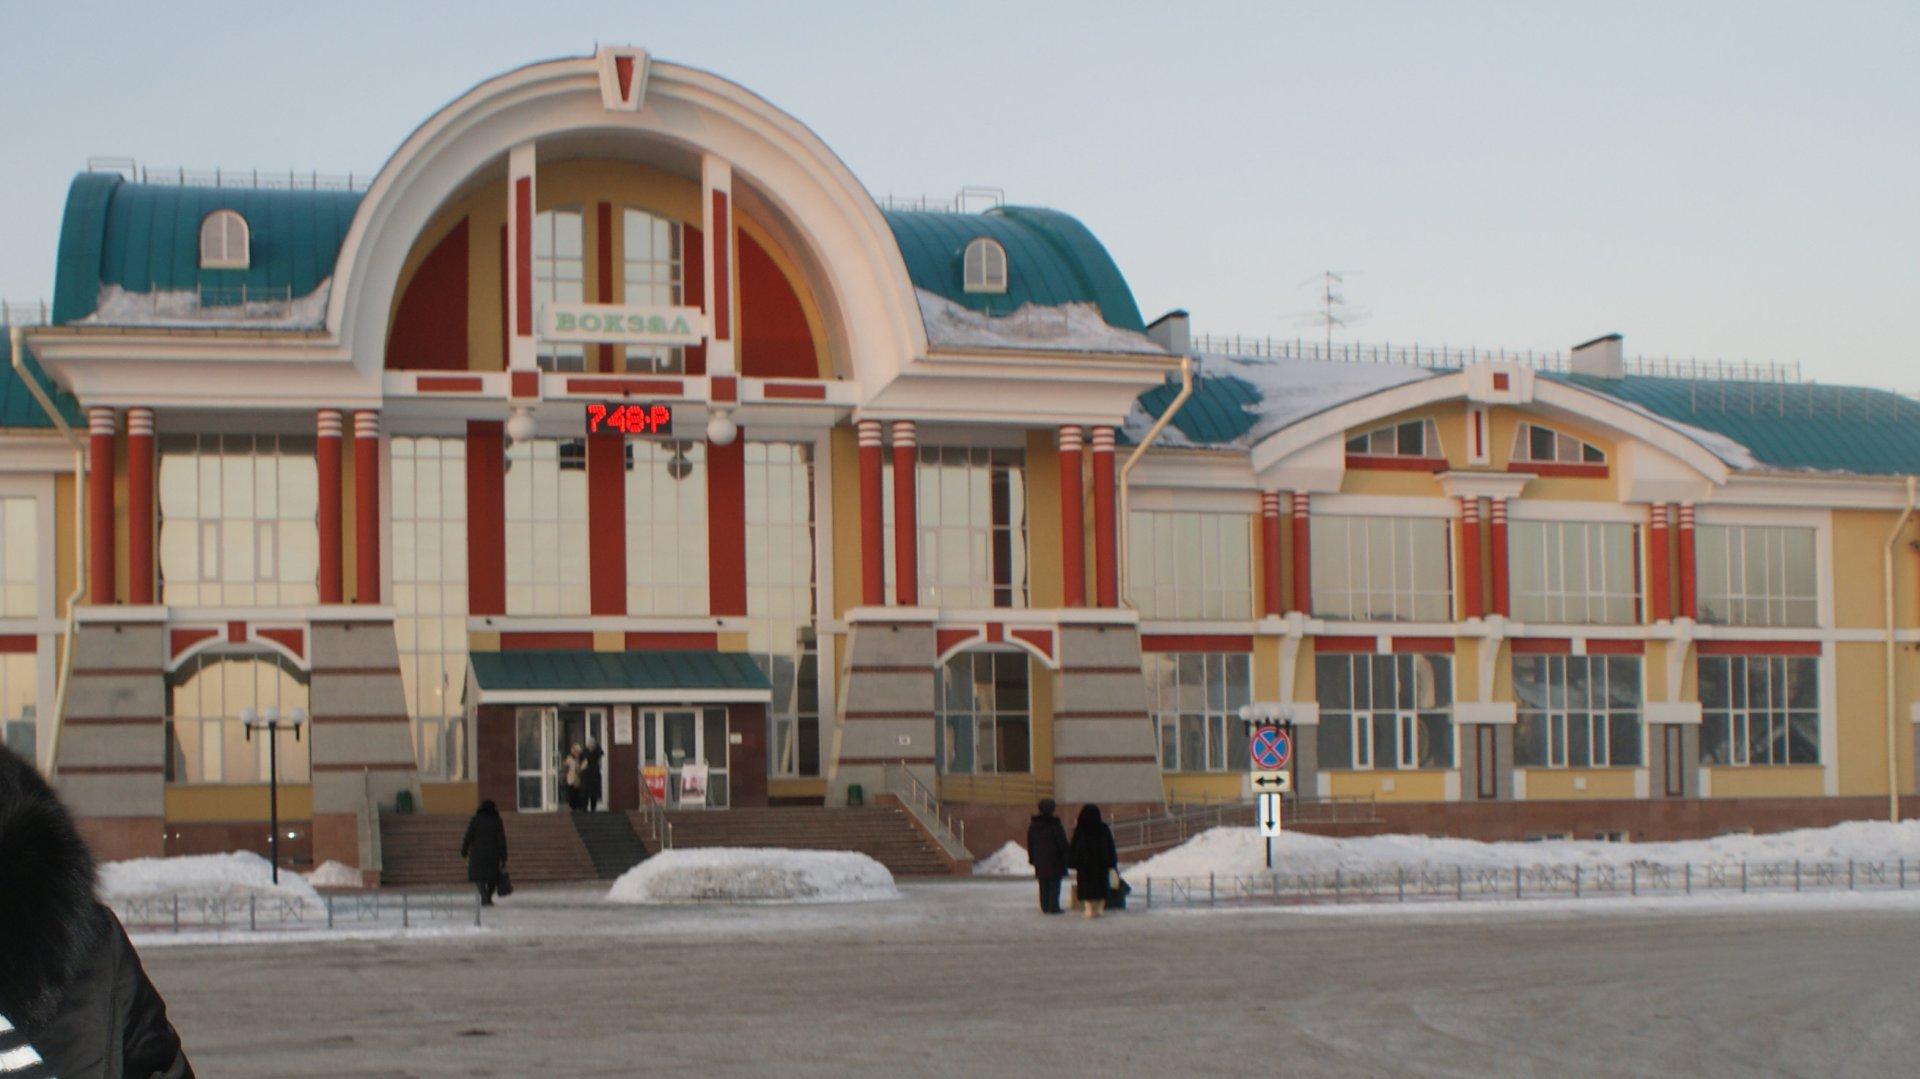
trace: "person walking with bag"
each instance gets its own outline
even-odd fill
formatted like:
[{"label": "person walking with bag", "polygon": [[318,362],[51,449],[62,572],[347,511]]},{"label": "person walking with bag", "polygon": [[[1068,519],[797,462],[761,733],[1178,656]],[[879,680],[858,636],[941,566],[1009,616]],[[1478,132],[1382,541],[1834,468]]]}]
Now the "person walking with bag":
[{"label": "person walking with bag", "polygon": [[496,890],[500,890],[506,875],[507,847],[504,823],[493,800],[484,800],[471,818],[462,842],[460,853],[468,862],[468,880],[476,886],[482,906],[492,906]]},{"label": "person walking with bag", "polygon": [[1055,814],[1056,803],[1050,798],[1039,801],[1037,814],[1031,818],[1027,835],[1028,858],[1038,882],[1040,909],[1047,914],[1063,913],[1060,901],[1060,887],[1068,868],[1069,842],[1064,826]]},{"label": "person walking with bag", "polygon": [[1083,907],[1084,918],[1099,918],[1109,896],[1112,876],[1117,876],[1117,851],[1111,829],[1103,822],[1098,805],[1088,804],[1080,812],[1069,850],[1071,865],[1076,870],[1077,900]]}]

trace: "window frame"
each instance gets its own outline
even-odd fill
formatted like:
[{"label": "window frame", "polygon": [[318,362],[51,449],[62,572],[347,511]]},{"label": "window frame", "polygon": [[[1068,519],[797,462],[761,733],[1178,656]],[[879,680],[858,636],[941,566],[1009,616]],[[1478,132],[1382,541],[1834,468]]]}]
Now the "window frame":
[{"label": "window frame", "polygon": [[[160,602],[169,606],[200,607],[308,606],[318,604],[319,488],[314,438],[302,435],[194,433],[159,437],[156,502],[158,521],[156,549]],[[247,578],[227,576],[232,557],[242,557],[254,568]],[[270,514],[261,510],[261,502],[270,497],[275,507]],[[191,495],[182,494],[182,482],[190,485]],[[208,506],[209,496],[218,498],[218,507]]]},{"label": "window frame", "polygon": [[[415,748],[416,764],[424,779],[465,780],[469,758],[465,689],[468,654],[466,625],[470,579],[467,566],[468,515],[466,502],[467,440],[460,436],[394,435],[389,439],[390,525],[392,540],[389,566],[396,644]],[[425,676],[429,667],[439,668],[438,687],[430,687]],[[422,493],[430,476],[439,485],[437,498]]]},{"label": "window frame", "polygon": [[[1436,421],[1431,417],[1414,417],[1376,426],[1345,438],[1343,445],[1346,456],[1351,460],[1417,462],[1443,465],[1447,459]],[[1409,453],[1401,449],[1409,427],[1419,430],[1422,444],[1422,453]],[[1384,436],[1392,445],[1375,449],[1375,442]],[[1355,442],[1361,443],[1361,448],[1355,449]]]},{"label": "window frame", "polygon": [[[955,653],[937,668],[935,692],[936,738],[935,766],[939,775],[959,777],[1005,775],[1030,775],[1034,774],[1032,668],[1032,656],[1017,648],[974,648]],[[948,698],[949,679],[957,664],[966,663],[976,674],[983,659],[993,669],[985,700],[973,694],[967,709],[953,708]],[[1001,727],[1024,724],[1026,760],[1019,770],[1005,768]],[[1020,708],[1003,710],[999,700],[1002,670],[1019,670],[1024,699]],[[969,769],[955,772],[950,732],[963,723],[971,740],[967,748]],[[992,746],[991,767],[983,768],[981,746]],[[968,679],[968,685],[983,685],[976,679]]]},{"label": "window frame", "polygon": [[[1827,623],[1823,605],[1821,559],[1822,535],[1819,525],[1794,523],[1712,521],[1698,523],[1694,531],[1697,620],[1703,624],[1751,627],[1818,628]],[[1804,538],[1807,562],[1801,575],[1810,589],[1806,592],[1788,591],[1796,573],[1788,558],[1788,541]],[[1748,591],[1753,571],[1749,565],[1755,538],[1759,541],[1764,558],[1780,557],[1778,564],[1763,563],[1760,572],[1765,581],[1759,591]],[[1805,611],[1805,620],[1795,620],[1790,611]],[[1763,617],[1751,618],[1757,605]],[[1723,611],[1713,610],[1716,601],[1725,606]]]},{"label": "window frame", "polygon": [[991,237],[979,236],[969,241],[962,252],[963,289],[966,294],[1003,295],[1008,292],[1010,283],[1009,262],[1004,245]]},{"label": "window frame", "polygon": [[[822,774],[820,755],[821,692],[818,617],[820,592],[818,486],[822,481],[816,458],[819,446],[812,441],[748,441],[744,449],[748,650],[774,684],[775,696],[768,708],[768,775],[776,778],[813,777]],[[786,686],[778,668],[783,662],[791,666],[792,686]],[[805,583],[790,580],[794,567],[803,567]]]},{"label": "window frame", "polygon": [[[1318,767],[1323,770],[1361,772],[1446,771],[1458,767],[1459,741],[1454,715],[1455,697],[1453,655],[1442,652],[1332,652],[1315,655],[1316,694],[1319,710]],[[1378,751],[1382,730],[1391,734],[1395,743],[1390,761],[1383,762]],[[1423,683],[1433,691],[1432,702],[1421,702]],[[1378,707],[1384,676],[1388,707]],[[1344,761],[1331,760],[1345,747]],[[1363,689],[1367,700],[1363,708],[1359,703]],[[1444,750],[1435,754],[1431,748],[1442,745]]]},{"label": "window frame", "polygon": [[[1570,520],[1527,517],[1508,519],[1509,573],[1515,618],[1520,621],[1550,624],[1628,625],[1641,623],[1644,600],[1640,527],[1636,522],[1613,520]],[[1576,528],[1585,533],[1578,550],[1584,561],[1585,588],[1568,589],[1570,563],[1567,533]],[[1610,551],[1604,539],[1596,558],[1595,536],[1605,537],[1619,529],[1626,529],[1625,552]],[[1624,553],[1624,564],[1616,567],[1627,576],[1625,592],[1614,588],[1607,565],[1609,554],[1617,558]],[[1607,606],[1625,601],[1629,607],[1618,617],[1611,617]],[[1522,561],[1535,552],[1540,564],[1531,568]],[[1534,536],[1540,536],[1538,552],[1527,550]]]},{"label": "window frame", "polygon": [[[1645,767],[1647,762],[1645,661],[1642,655],[1575,655],[1564,652],[1527,652],[1511,656],[1511,674],[1516,710],[1514,768],[1550,771],[1591,770]],[[1636,691],[1634,707],[1616,707],[1612,692],[1615,664],[1632,665]],[[1634,761],[1615,762],[1614,729],[1617,717],[1630,720],[1636,728]],[[1522,691],[1523,667],[1538,663],[1545,676],[1538,696],[1545,700],[1543,706],[1532,707]],[[1575,716],[1585,717],[1586,755],[1583,763],[1574,763],[1573,738]],[[1579,708],[1572,699],[1574,666],[1584,667],[1585,699]],[[1522,762],[1522,749],[1537,741],[1542,747],[1542,763]],[[1596,666],[1605,672],[1604,689],[1594,675]],[[1529,723],[1541,724],[1537,739],[1529,734]],[[1605,761],[1597,759],[1595,751],[1604,751]]]},{"label": "window frame", "polygon": [[[586,212],[583,206],[561,205],[538,211],[531,225],[531,249],[528,256],[534,304],[539,305],[558,303],[582,303],[587,301],[587,245]],[[587,371],[587,345],[561,342],[536,341],[536,364],[547,372],[580,373]],[[564,218],[572,218],[577,228],[577,255],[561,255],[559,223]],[[578,292],[571,296],[561,296],[562,291]],[[571,270],[571,276],[562,276],[562,269]]]},{"label": "window frame", "polygon": [[[621,256],[619,270],[620,302],[627,305],[678,306],[684,304],[686,260],[684,225],[679,221],[640,206],[620,206]],[[629,373],[684,373],[686,348],[679,346],[620,345],[620,370]],[[637,225],[647,235],[646,258],[636,258],[635,230]],[[667,249],[663,256],[655,246],[663,231]],[[665,282],[653,279],[664,270]],[[636,290],[646,289],[648,294],[636,297]]]},{"label": "window frame", "polygon": [[[1449,622],[1454,619],[1454,537],[1451,519],[1442,516],[1366,514],[1326,512],[1309,515],[1311,596],[1315,615],[1341,621],[1374,622]],[[1416,587],[1420,572],[1439,573],[1439,587]],[[1374,557],[1376,542],[1384,539],[1389,546],[1383,559]],[[1387,580],[1377,588],[1372,580],[1376,567],[1386,572]],[[1437,552],[1417,562],[1411,552]],[[1409,576],[1403,589],[1397,575],[1404,570]],[[1344,529],[1338,543],[1330,533],[1336,528]],[[1337,597],[1346,597],[1345,610],[1338,609]],[[1338,581],[1330,578],[1337,568],[1342,574]]]},{"label": "window frame", "polygon": [[[915,457],[916,547],[920,606],[959,609],[1027,608],[1031,602],[1032,573],[1030,480],[1026,455],[1023,448],[967,446],[929,446],[920,444]],[[883,558],[883,579],[886,595],[896,595],[896,559]],[[882,500],[882,524],[887,536],[894,535],[894,499],[890,495]],[[965,580],[954,580],[945,572],[952,568],[956,549],[968,559]],[[957,523],[946,519],[956,496],[967,502],[966,519]],[[882,462],[883,491],[893,492],[893,465],[890,454]],[[999,522],[996,495],[1004,483],[1007,521]],[[978,509],[987,511],[984,524],[973,519]],[[976,490],[976,477],[985,473],[984,489]]]},{"label": "window frame", "polygon": [[[1521,420],[1516,423],[1515,438],[1509,454],[1509,464],[1543,465],[1558,468],[1594,469],[1604,472],[1610,464],[1610,458],[1604,449],[1584,439],[1547,424],[1532,420]],[[1554,450],[1552,457],[1538,457],[1533,454],[1534,431],[1551,433]],[[1569,460],[1560,455],[1571,444],[1574,456]]]},{"label": "window frame", "polygon": [[[245,216],[230,208],[220,208],[207,213],[201,221],[199,232],[199,264],[202,269],[225,270],[245,270],[250,268],[251,227]],[[217,253],[209,256],[209,240],[217,240]],[[236,227],[238,248],[235,253]]]},{"label": "window frame", "polygon": [[[1823,766],[1825,750],[1822,734],[1822,664],[1820,655],[1750,654],[1697,655],[1695,663],[1697,694],[1701,702],[1700,760],[1702,767],[1758,768]],[[1812,759],[1793,759],[1794,737],[1801,731],[1811,731]],[[1764,680],[1769,702],[1756,708],[1753,699],[1755,664],[1764,665]],[[1796,671],[1812,684],[1805,698],[1812,703],[1794,706]],[[1709,700],[1709,684],[1716,684],[1728,692],[1725,702]],[[1765,746],[1771,759],[1778,745],[1779,759],[1753,760],[1754,746]],[[1725,741],[1725,759],[1710,759],[1710,749]],[[1709,665],[1724,666],[1723,676],[1710,681],[1707,672]],[[1756,718],[1765,729],[1758,740],[1753,736]]]},{"label": "window frame", "polygon": [[1178,509],[1170,510],[1132,510],[1129,523],[1129,598],[1143,619],[1173,621],[1244,621],[1254,618],[1254,517],[1240,512]]},{"label": "window frame", "polygon": [[[1163,774],[1215,774],[1249,771],[1249,726],[1239,716],[1240,707],[1252,702],[1252,655],[1246,652],[1145,652],[1142,656],[1149,697],[1149,711],[1155,726],[1160,768]],[[1190,766],[1183,744],[1189,725],[1200,735],[1199,767]]]}]

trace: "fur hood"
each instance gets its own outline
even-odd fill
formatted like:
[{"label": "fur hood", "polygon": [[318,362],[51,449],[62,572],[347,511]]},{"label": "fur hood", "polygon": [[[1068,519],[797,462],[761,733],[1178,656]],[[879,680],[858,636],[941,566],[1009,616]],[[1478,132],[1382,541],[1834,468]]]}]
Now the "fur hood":
[{"label": "fur hood", "polygon": [[39,1025],[53,1014],[66,988],[100,940],[106,928],[94,896],[95,870],[91,855],[64,806],[32,764],[0,746],[0,956],[0,1012],[28,1029]]}]

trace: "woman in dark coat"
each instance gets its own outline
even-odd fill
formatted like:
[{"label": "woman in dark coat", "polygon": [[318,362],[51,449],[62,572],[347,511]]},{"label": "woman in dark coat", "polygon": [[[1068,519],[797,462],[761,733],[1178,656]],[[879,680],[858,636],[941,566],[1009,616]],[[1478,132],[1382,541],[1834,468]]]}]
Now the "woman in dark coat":
[{"label": "woman in dark coat", "polygon": [[1087,804],[1080,812],[1069,850],[1070,861],[1077,874],[1078,900],[1082,903],[1085,918],[1097,918],[1104,908],[1109,895],[1109,872],[1117,868],[1117,851],[1111,830],[1103,821],[1097,805]]},{"label": "woman in dark coat", "polygon": [[504,825],[494,801],[484,800],[470,821],[461,844],[461,855],[468,860],[468,880],[476,885],[482,906],[493,906],[493,897],[505,869],[507,858],[507,845]]},{"label": "woman in dark coat", "polygon": [[1041,911],[1048,914],[1063,913],[1060,903],[1060,884],[1068,869],[1069,845],[1067,834],[1061,822],[1055,815],[1056,803],[1049,798],[1040,800],[1037,814],[1031,818],[1027,838],[1028,857],[1037,878]]}]

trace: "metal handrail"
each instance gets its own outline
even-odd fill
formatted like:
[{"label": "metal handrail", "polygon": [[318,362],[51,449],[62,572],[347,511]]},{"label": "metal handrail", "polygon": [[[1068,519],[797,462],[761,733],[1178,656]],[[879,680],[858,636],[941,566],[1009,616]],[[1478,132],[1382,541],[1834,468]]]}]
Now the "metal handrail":
[{"label": "metal handrail", "polygon": [[947,813],[935,793],[901,761],[886,763],[885,776],[888,791],[921,820],[949,852],[957,856],[971,857],[965,838],[965,820]]},{"label": "metal handrail", "polygon": [[656,851],[673,849],[673,824],[667,815],[666,808],[653,796],[643,780],[640,786],[642,816],[651,832]]}]

